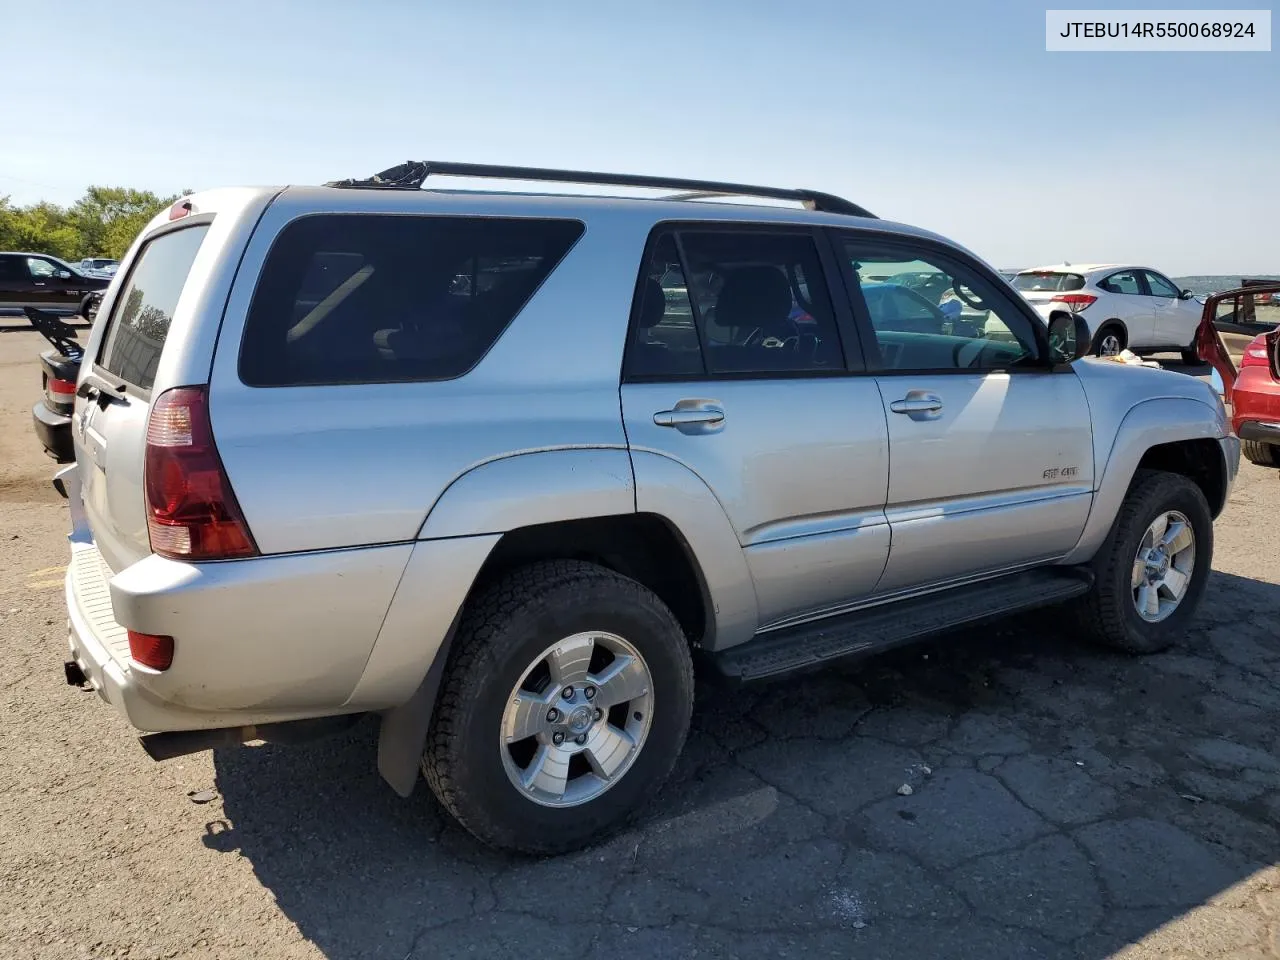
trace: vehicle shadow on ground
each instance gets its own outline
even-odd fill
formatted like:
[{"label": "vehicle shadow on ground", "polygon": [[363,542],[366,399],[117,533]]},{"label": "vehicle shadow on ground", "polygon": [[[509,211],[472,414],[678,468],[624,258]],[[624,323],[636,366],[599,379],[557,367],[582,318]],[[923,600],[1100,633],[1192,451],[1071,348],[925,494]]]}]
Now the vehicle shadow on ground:
[{"label": "vehicle shadow on ground", "polygon": [[1172,937],[1167,949],[1199,957],[1241,949],[1268,933],[1253,927],[1262,913],[1234,908],[1270,894],[1260,870],[1280,861],[1279,811],[1280,647],[1273,625],[1280,587],[1216,572],[1194,628],[1175,651],[1141,659],[1078,644],[1060,611],[1051,609],[811,676],[738,692],[701,687],[691,737],[671,783],[637,825],[603,846],[555,860],[528,860],[488,851],[446,820],[423,783],[407,802],[396,797],[374,772],[375,724],[304,747],[263,746],[220,752],[214,760],[226,818],[209,825],[205,844],[246,858],[300,932],[330,959],[524,955],[535,944],[562,957],[717,957],[1105,957],[1141,938]]}]

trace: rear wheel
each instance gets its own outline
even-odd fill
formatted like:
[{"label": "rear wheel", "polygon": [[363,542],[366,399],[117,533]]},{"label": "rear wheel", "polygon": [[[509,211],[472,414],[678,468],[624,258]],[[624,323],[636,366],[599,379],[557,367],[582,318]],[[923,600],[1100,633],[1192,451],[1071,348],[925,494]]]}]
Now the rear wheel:
[{"label": "rear wheel", "polygon": [[517,570],[486,590],[466,611],[450,655],[423,760],[424,775],[443,806],[471,833],[489,845],[536,854],[556,854],[580,848],[616,830],[649,799],[670,773],[686,737],[692,710],[693,674],[688,642],[676,619],[659,598],[641,584],[599,566],[575,561],[552,561]]},{"label": "rear wheel", "polygon": [[1129,653],[1152,653],[1168,648],[1193,616],[1204,590],[1212,560],[1213,530],[1210,510],[1201,489],[1186,476],[1161,471],[1143,470],[1137,473],[1108,537],[1092,564],[1096,578],[1093,590],[1077,603],[1083,627],[1096,640]]},{"label": "rear wheel", "polygon": [[1241,451],[1247,460],[1257,465],[1267,467],[1275,467],[1280,466],[1280,448],[1273,444],[1250,440],[1241,440]]},{"label": "rear wheel", "polygon": [[1093,345],[1093,353],[1097,356],[1116,356],[1127,346],[1127,336],[1123,327],[1116,323],[1108,323],[1101,328],[1095,337]]}]

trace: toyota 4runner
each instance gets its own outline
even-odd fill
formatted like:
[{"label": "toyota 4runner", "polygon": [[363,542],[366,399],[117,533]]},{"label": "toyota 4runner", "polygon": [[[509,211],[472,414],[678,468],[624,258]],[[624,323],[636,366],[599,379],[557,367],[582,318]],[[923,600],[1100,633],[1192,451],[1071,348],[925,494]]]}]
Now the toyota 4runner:
[{"label": "toyota 4runner", "polygon": [[[1092,638],[1138,654],[1165,648],[1193,616],[1212,563],[1213,526],[1238,469],[1239,450],[1217,393],[1189,376],[1089,358],[1085,325],[1068,311],[1043,319],[984,262],[938,235],[878,219],[852,202],[811,191],[525,168],[408,163],[371,178],[310,187],[217,190],[185,197],[148,225],[124,259],[86,345],[72,417],[76,461],[54,480],[71,505],[68,681],[91,686],[138,729],[157,760],[222,744],[307,737],[373,713],[380,718],[378,770],[406,797],[422,772],[441,803],[476,837],[502,847],[545,854],[576,848],[615,830],[668,777],[690,727],[695,656],[727,679],[750,680],[821,665],[1024,608],[1064,603]],[[664,196],[627,198],[425,188],[428,175],[658,188]],[[887,296],[884,276],[941,275],[938,291]]]}]

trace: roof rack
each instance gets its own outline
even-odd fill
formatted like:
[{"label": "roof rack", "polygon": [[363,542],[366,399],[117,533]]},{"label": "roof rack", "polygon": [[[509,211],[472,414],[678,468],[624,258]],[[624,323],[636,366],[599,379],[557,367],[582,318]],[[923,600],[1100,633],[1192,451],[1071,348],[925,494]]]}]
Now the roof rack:
[{"label": "roof rack", "polygon": [[796,201],[811,210],[870,218],[875,216],[860,205],[833,195],[806,189],[792,189],[665,177],[470,163],[427,161],[408,161],[367,178],[333,181],[324,185],[331,187],[369,189],[421,189],[429,175],[575,183],[678,190],[683,192],[664,199],[697,199],[709,197],[740,196]]}]

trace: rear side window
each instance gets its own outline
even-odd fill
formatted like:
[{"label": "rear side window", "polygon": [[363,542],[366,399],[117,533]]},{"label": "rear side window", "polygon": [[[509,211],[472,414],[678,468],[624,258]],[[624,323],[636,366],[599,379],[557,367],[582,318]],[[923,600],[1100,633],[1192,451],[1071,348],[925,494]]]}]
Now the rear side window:
[{"label": "rear side window", "polygon": [[450,379],[464,374],[480,360],[584,231],[581,222],[565,220],[332,214],[304,217],[285,227],[267,257],[248,314],[238,362],[242,382],[258,387],[367,383]]},{"label": "rear side window", "polygon": [[143,246],[129,273],[127,280],[117,296],[99,361],[101,368],[143,391],[151,389],[176,305],[208,228],[207,222],[155,236]]}]

